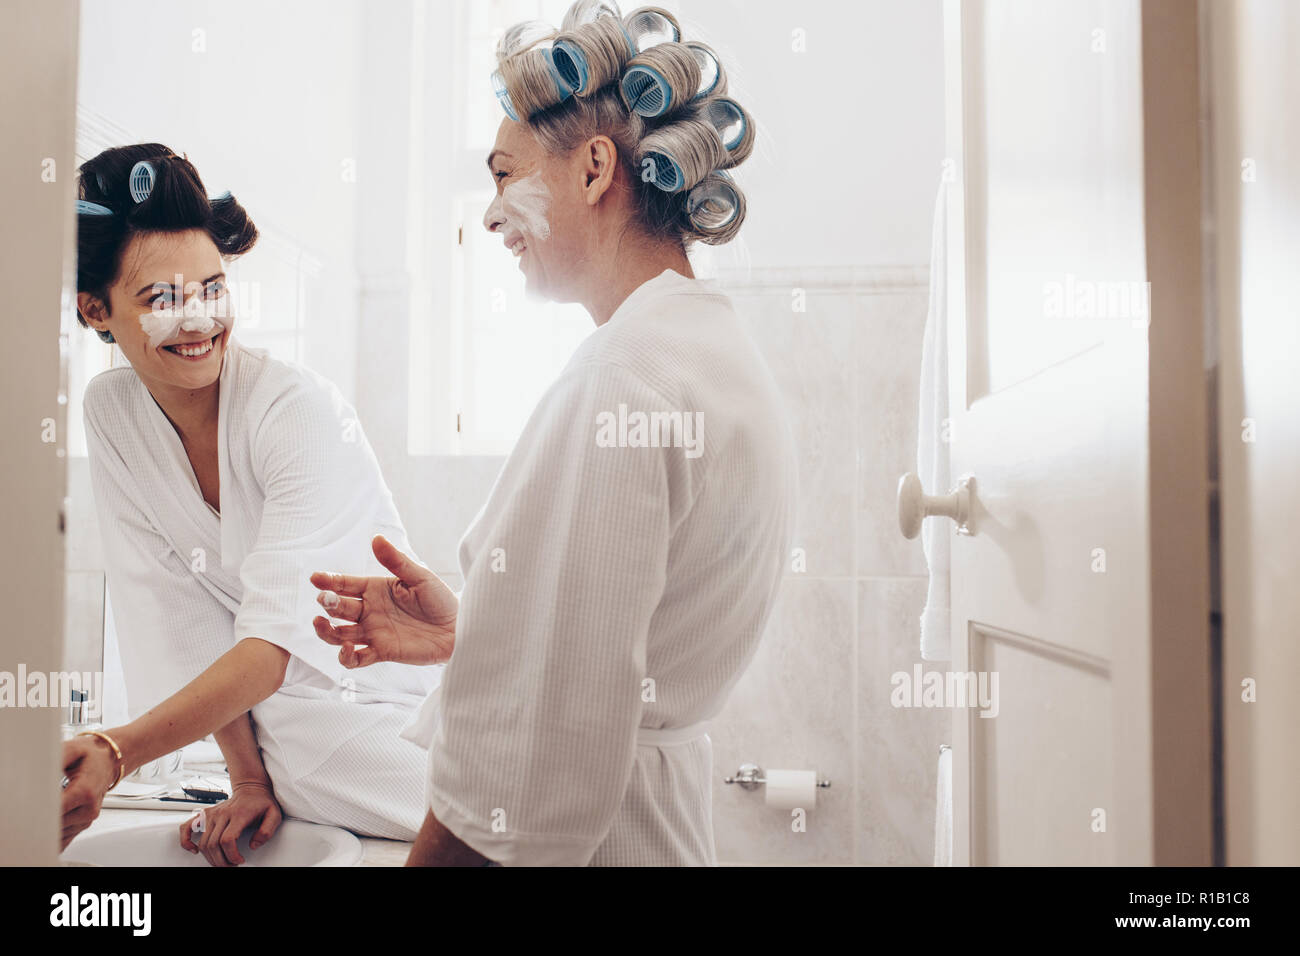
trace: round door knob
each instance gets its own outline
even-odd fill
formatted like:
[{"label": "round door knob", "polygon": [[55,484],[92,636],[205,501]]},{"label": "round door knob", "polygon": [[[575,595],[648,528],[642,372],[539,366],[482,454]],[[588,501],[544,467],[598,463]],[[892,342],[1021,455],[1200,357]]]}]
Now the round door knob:
[{"label": "round door knob", "polygon": [[924,493],[920,480],[915,474],[908,472],[900,478],[898,486],[898,506],[900,530],[907,539],[914,539],[920,532],[923,518],[934,516],[950,517],[956,521],[958,533],[973,534],[969,524],[971,493],[973,478],[969,476],[963,477],[947,495],[929,495]]}]

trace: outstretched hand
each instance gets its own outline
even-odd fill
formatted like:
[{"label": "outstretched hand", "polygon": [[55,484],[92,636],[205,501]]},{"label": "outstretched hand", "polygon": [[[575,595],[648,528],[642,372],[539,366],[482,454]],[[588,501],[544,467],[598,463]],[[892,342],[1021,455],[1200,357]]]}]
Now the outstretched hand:
[{"label": "outstretched hand", "polygon": [[396,578],[356,576],[318,572],[311,575],[311,583],[321,591],[316,598],[331,618],[352,623],[336,625],[322,615],[312,621],[318,636],[327,643],[340,647],[339,662],[350,669],[380,662],[431,664],[446,662],[453,654],[458,601],[454,593],[432,572],[405,555],[380,534],[371,541],[375,556]]}]

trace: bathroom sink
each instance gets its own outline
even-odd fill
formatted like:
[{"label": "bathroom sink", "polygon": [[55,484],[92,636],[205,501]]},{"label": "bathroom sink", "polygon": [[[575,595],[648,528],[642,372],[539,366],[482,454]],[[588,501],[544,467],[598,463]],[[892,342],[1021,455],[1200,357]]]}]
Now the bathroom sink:
[{"label": "bathroom sink", "polygon": [[[172,866],[210,867],[204,854],[193,854],[180,847],[177,822],[167,822],[122,827],[98,833],[89,831],[76,838],[61,856],[62,863],[113,867]],[[254,830],[246,831],[239,839],[239,851],[246,861],[242,866],[355,866],[362,860],[363,846],[355,835],[339,828],[290,819],[284,821],[268,843],[256,850],[248,849],[248,840]]]}]

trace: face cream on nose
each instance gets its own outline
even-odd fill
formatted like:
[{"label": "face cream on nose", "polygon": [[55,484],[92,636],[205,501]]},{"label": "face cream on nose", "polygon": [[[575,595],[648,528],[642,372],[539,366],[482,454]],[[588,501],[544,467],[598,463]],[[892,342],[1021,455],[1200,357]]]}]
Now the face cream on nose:
[{"label": "face cream on nose", "polygon": [[142,329],[148,337],[151,348],[157,348],[169,339],[173,338],[181,331],[197,332],[207,334],[226,327],[214,317],[220,313],[221,305],[220,300],[193,300],[182,309],[160,308],[141,314],[139,318]]},{"label": "face cream on nose", "polygon": [[508,226],[515,226],[527,239],[542,240],[550,238],[551,232],[547,216],[552,197],[538,172],[505,186],[502,196],[502,208]]}]

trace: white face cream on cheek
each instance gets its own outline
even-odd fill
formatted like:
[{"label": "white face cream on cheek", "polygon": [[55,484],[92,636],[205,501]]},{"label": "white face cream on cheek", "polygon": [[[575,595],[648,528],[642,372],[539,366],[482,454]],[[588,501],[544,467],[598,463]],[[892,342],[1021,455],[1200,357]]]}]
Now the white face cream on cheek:
[{"label": "white face cream on cheek", "polygon": [[548,217],[551,201],[551,195],[538,172],[505,186],[501,199],[507,232],[511,227],[518,229],[527,240],[547,240],[551,234]]}]

